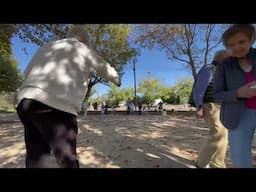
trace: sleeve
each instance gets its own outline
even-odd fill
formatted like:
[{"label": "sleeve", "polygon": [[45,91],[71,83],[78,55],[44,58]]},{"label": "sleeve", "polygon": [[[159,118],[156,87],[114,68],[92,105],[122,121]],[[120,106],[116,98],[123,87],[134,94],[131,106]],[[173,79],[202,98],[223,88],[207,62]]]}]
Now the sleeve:
[{"label": "sleeve", "polygon": [[193,92],[193,99],[197,107],[203,104],[203,101],[205,93],[209,84],[213,77],[212,69],[209,67],[205,67],[199,72],[195,86]]},{"label": "sleeve", "polygon": [[113,67],[112,68],[108,62],[104,61],[104,59],[96,53],[97,52],[91,49],[88,53],[87,58],[88,62],[89,60],[90,67],[91,67],[95,70],[98,75],[106,80],[110,81],[116,84],[120,84],[119,80],[119,76],[116,70]]}]

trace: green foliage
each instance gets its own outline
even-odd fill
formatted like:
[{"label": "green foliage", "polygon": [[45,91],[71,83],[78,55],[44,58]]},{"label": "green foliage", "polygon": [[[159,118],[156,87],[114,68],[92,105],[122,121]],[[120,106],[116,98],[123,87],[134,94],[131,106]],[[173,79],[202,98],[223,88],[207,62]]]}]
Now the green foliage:
[{"label": "green foliage", "polygon": [[[136,61],[136,57],[138,54],[138,50],[131,45],[129,41],[129,37],[131,30],[130,25],[126,24],[86,24],[82,25],[88,33],[90,38],[90,44],[93,49],[116,69],[121,77],[123,74],[123,70],[124,66],[128,64]],[[111,85],[104,79],[98,76],[94,73],[92,73],[88,86],[88,92],[90,92],[90,87],[92,87],[99,82],[109,86]],[[88,94],[86,93],[86,98],[88,98]]]},{"label": "green foliage", "polygon": [[127,101],[129,99],[133,99],[134,97],[134,89],[132,88],[128,88],[130,87],[126,88],[120,89],[113,85],[109,88],[111,88],[107,95],[108,97],[108,99],[112,105],[116,105],[120,103],[122,101]]},{"label": "green foliage", "polygon": [[[66,34],[68,30],[71,25],[63,24],[0,24],[0,55],[4,54],[11,55],[11,46],[12,48],[11,42],[11,38],[13,37],[17,37],[21,39],[22,41],[27,43],[29,42],[39,45],[37,46],[41,46],[47,42],[61,37],[65,37]],[[22,48],[26,54],[26,47]]]},{"label": "green foliage", "polygon": [[155,98],[156,99],[160,98],[165,97],[165,94],[168,93],[168,87],[164,83],[160,82],[160,80],[156,78],[147,78],[149,79],[145,79],[140,82],[139,83],[138,88],[138,92],[142,94],[143,96],[142,98],[144,102],[148,104],[152,102]]},{"label": "green foliage", "polygon": [[[182,79],[177,82],[172,88],[172,94],[173,92],[176,96],[177,100],[176,102],[183,103],[187,103],[189,97],[192,89],[193,84],[193,80],[190,78],[184,78],[186,79]],[[179,99],[178,97],[179,95]]]},{"label": "green foliage", "polygon": [[22,77],[18,69],[18,65],[16,61],[8,56],[6,56],[0,55],[0,93],[9,92],[13,92],[17,90],[17,89],[21,83]]},{"label": "green foliage", "polygon": [[0,24],[0,55],[11,55],[12,53],[11,43],[11,39],[13,35],[16,31],[16,29],[15,25],[7,24]]},{"label": "green foliage", "polygon": [[[82,26],[86,29],[85,30],[89,33],[91,47],[101,56],[114,67],[118,72],[122,74],[123,67],[127,64],[131,62],[135,62],[136,56],[138,55],[138,51],[136,48],[132,47],[128,40],[131,30],[130,25],[126,24],[87,24]],[[104,82],[104,80],[98,77],[92,76],[92,83]]]},{"label": "green foliage", "polygon": [[[141,95],[142,96],[137,96],[137,102],[141,102],[147,104],[151,104],[155,98],[156,99],[160,98],[162,99],[164,103],[175,104],[187,103],[188,98],[192,89],[193,81],[191,78],[187,78],[181,79],[173,86],[169,87],[158,79],[156,78],[148,78],[150,79],[145,79],[139,82],[138,91]],[[134,89],[132,88],[125,88],[121,89],[116,87],[117,86],[112,85],[108,93],[103,100],[107,100],[111,103],[109,104],[115,105],[121,102],[122,101],[127,101],[128,99],[133,100],[134,98]],[[97,98],[96,97],[93,101],[99,100],[102,101],[101,97]]]},{"label": "green foliage", "polygon": [[11,93],[1,93],[0,96],[0,111],[5,111],[14,112],[15,110],[14,108],[15,94],[14,92],[9,92]]},{"label": "green foliage", "polygon": [[156,78],[148,78],[150,79],[145,79],[140,82],[139,85],[138,92],[142,94],[142,98],[143,102],[149,104],[155,99],[161,98],[165,103],[178,104],[182,103],[186,103],[189,96],[192,88],[193,80],[190,78],[180,79],[174,86],[170,87],[169,87]]}]

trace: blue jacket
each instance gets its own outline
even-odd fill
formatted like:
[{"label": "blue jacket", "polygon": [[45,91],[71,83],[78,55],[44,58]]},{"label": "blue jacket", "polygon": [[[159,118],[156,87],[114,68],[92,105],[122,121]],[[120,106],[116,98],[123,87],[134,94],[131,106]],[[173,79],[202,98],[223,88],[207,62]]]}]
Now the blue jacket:
[{"label": "blue jacket", "polygon": [[[214,94],[215,100],[221,102],[220,120],[226,128],[231,129],[235,129],[238,125],[242,113],[245,108],[245,99],[237,98],[236,93],[238,88],[246,84],[245,73],[240,67],[237,58],[233,57],[229,57],[221,63],[217,65],[214,77]],[[252,47],[247,57],[253,62],[253,73],[256,78],[256,49],[253,48]]]},{"label": "blue jacket", "polygon": [[[208,64],[204,66],[203,66],[199,72],[198,73],[197,79],[195,83],[195,85],[193,91],[193,99],[196,106],[197,107],[201,105],[203,105],[203,103],[207,103],[205,100],[205,96],[207,89],[209,85],[213,80],[214,72],[212,68],[214,67],[213,64]],[[211,93],[211,97],[213,97],[212,95]]]}]

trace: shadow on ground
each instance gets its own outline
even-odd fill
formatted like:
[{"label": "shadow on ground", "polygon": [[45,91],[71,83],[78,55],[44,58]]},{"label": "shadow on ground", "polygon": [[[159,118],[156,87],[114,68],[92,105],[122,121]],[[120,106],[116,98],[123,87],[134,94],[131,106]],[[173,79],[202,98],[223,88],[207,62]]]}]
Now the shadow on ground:
[{"label": "shadow on ground", "polygon": [[[125,115],[90,115],[84,120],[79,119],[78,151],[81,168],[186,168],[193,167],[193,161],[197,158],[198,152],[203,144],[204,140],[207,136],[208,130],[202,120],[199,120],[191,116],[180,115],[170,116],[146,115],[141,116]],[[25,149],[22,124],[18,121],[17,116],[13,115],[5,118],[4,122],[1,116],[0,123],[0,168],[20,168],[24,167]],[[51,158],[49,162],[52,167],[57,167],[54,158]],[[254,145],[254,153],[255,151],[255,143]],[[229,163],[228,156],[227,163]]]}]

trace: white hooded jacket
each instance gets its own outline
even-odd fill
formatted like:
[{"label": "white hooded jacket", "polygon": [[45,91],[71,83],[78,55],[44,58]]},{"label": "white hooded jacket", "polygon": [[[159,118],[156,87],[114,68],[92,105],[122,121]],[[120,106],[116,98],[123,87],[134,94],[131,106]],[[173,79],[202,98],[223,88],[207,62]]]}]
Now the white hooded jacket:
[{"label": "white hooded jacket", "polygon": [[77,115],[78,110],[79,112],[86,92],[90,71],[95,71],[100,77],[119,85],[118,74],[115,69],[102,59],[95,51],[91,49],[83,43],[74,38],[69,38],[51,42],[41,47],[34,56],[30,62],[24,73],[24,80],[18,92],[16,104],[17,106],[23,98],[34,99],[56,109]]}]

